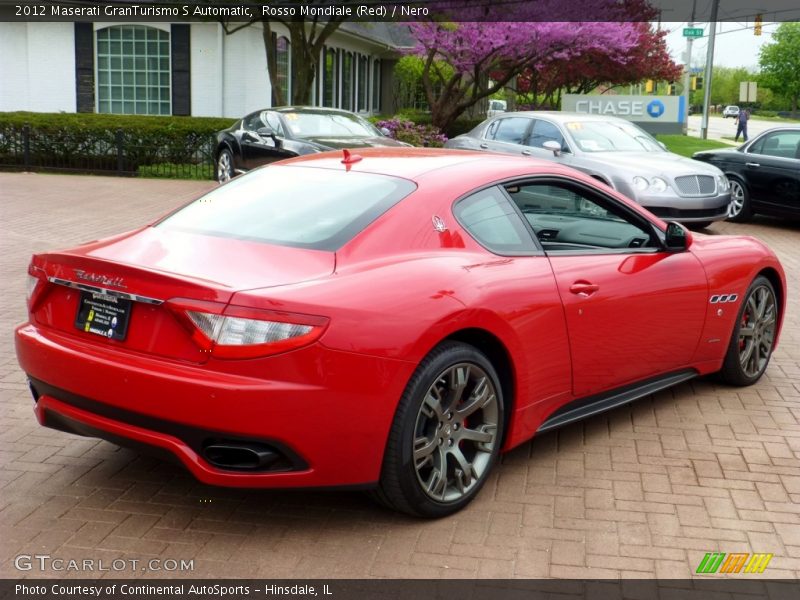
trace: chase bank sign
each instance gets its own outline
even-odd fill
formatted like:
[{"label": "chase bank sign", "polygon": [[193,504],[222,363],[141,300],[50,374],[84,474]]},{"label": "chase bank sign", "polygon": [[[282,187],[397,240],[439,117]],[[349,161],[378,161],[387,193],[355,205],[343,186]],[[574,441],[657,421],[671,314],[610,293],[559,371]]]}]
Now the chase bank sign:
[{"label": "chase bank sign", "polygon": [[627,96],[583,95],[567,94],[562,99],[562,111],[620,117],[635,122],[645,129],[653,133],[680,133],[685,115],[685,100],[683,96]]}]

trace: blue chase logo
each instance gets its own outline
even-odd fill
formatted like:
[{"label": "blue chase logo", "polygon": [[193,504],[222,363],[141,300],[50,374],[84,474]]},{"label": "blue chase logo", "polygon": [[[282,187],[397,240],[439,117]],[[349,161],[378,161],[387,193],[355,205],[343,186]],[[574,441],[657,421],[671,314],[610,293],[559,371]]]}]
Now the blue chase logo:
[{"label": "blue chase logo", "polygon": [[647,105],[647,114],[656,119],[664,114],[664,103],[659,100],[654,100]]},{"label": "blue chase logo", "polygon": [[659,100],[653,100],[648,104],[646,108],[647,112],[650,116],[654,118],[658,118],[663,115],[665,111],[665,107],[663,103]]}]

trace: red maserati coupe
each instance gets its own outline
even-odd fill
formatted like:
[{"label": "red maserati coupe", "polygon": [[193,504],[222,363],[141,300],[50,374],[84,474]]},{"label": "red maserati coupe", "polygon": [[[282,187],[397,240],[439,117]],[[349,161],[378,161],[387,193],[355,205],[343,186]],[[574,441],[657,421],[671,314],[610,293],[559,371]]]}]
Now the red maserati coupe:
[{"label": "red maserati coupe", "polygon": [[752,238],[692,234],[678,224],[663,222],[608,187],[567,167],[520,157],[431,149],[364,149],[360,155],[330,152],[273,164],[232,181],[143,228],[67,250],[36,254],[29,265],[29,322],[16,329],[17,358],[29,378],[38,419],[43,426],[150,449],[180,460],[198,479],[209,484],[242,487],[344,487],[368,489],[389,508],[430,518],[450,514],[474,499],[501,453],[540,433],[620,405],[697,376],[715,372],[730,385],[749,385],[762,377],[778,339],[786,295],[785,273],[772,251]]}]

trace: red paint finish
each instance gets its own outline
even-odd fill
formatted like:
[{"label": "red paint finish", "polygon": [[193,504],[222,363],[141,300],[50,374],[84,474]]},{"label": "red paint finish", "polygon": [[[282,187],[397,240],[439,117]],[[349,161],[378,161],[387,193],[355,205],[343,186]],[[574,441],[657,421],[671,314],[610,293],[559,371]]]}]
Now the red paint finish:
[{"label": "red paint finish", "polygon": [[[739,304],[725,305],[722,316],[708,300],[712,294],[743,293],[757,273],[770,269],[785,294],[783,271],[773,253],[754,239],[696,236],[685,252],[642,251],[562,255],[539,252],[503,257],[483,248],[456,220],[452,208],[459,198],[488,185],[538,176],[564,177],[598,189],[663,231],[666,225],[633,203],[578,172],[532,159],[455,151],[363,149],[360,160],[343,165],[341,152],[291,160],[248,175],[254,178],[271,169],[308,168],[393,175],[413,181],[418,188],[372,222],[334,253],[150,227],[65,251],[34,255],[31,271],[41,277],[29,311],[29,321],[16,330],[17,357],[25,373],[65,393],[44,393],[35,406],[41,423],[56,414],[110,436],[126,438],[174,453],[199,480],[216,485],[266,487],[360,485],[377,481],[389,431],[399,399],[419,362],[446,337],[479,335],[493,339],[509,361],[505,403],[510,407],[504,449],[528,440],[550,414],[570,401],[679,369],[692,368],[704,373],[720,367]],[[210,436],[261,440],[288,448],[307,465],[294,471],[255,473],[235,472],[212,466],[188,440],[162,431],[156,422],[208,431]],[[74,269],[107,277],[108,288],[165,301],[161,304],[132,303],[127,339],[119,342],[76,329],[79,290],[46,281],[48,277],[81,284]],[[191,319],[188,310],[235,320],[275,321],[309,328],[290,345],[240,352],[212,344]],[[71,393],[92,403],[81,407],[70,400]],[[136,424],[124,421],[126,412],[142,417]]]}]

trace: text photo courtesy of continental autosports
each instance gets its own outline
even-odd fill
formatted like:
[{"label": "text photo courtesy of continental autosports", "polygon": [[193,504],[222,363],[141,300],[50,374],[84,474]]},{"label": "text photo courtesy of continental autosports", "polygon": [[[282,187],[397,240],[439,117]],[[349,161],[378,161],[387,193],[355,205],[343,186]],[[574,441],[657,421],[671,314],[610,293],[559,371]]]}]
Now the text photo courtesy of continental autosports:
[{"label": "text photo courtesy of continental autosports", "polygon": [[0,553],[0,586],[9,597],[330,597],[589,598],[725,597],[796,598],[800,592],[800,94],[800,8],[780,0],[751,4],[735,0],[347,1],[0,1]]}]

